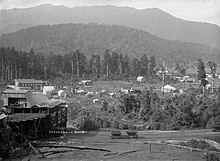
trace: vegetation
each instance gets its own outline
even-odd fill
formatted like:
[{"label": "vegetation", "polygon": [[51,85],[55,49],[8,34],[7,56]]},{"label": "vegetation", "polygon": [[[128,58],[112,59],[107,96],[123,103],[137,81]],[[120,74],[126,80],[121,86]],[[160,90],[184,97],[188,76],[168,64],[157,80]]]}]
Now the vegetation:
[{"label": "vegetation", "polygon": [[89,24],[69,24],[47,25],[43,25],[29,28],[8,34],[3,34],[0,38],[0,47],[13,47],[17,50],[20,50],[28,52],[33,48],[36,53],[48,55],[65,55],[73,52],[79,50],[87,56],[87,58],[93,55],[100,55],[102,58],[107,48],[110,53],[115,52],[119,54],[128,55],[129,58],[139,58],[143,55],[146,54],[148,58],[154,56],[169,63],[180,62],[187,60],[188,62],[197,60],[198,58],[202,58],[204,60],[210,60],[210,57],[218,63],[220,62],[220,51],[215,48],[211,48],[207,46],[193,43],[189,43],[178,41],[169,41],[152,35],[144,31],[117,25],[99,25],[93,23]]},{"label": "vegetation", "polygon": [[61,55],[52,55],[45,56],[42,54],[37,54],[32,48],[29,52],[17,51],[13,48],[5,48],[1,47],[0,50],[0,69],[1,80],[5,80],[9,81],[18,78],[29,78],[52,79],[56,77],[65,79],[74,78],[80,79],[78,78],[109,79],[114,79],[127,78],[140,75],[154,77],[156,72],[156,62],[155,57],[151,56],[149,62],[146,55],[143,55],[140,59],[134,58],[132,62],[136,62],[132,64],[130,58],[126,55],[119,54],[115,52],[110,53],[109,50],[105,50],[103,57],[99,55],[93,55],[88,59],[85,54],[78,50],[63,56]]},{"label": "vegetation", "polygon": [[[203,97],[202,90],[192,89],[192,93],[187,93],[177,96],[161,97],[151,89],[149,90],[147,89],[137,93],[132,93],[126,94],[122,93],[117,96],[118,102],[113,104],[109,103],[107,97],[103,102],[102,107],[98,108],[91,107],[85,108],[80,108],[74,112],[76,117],[86,120],[87,119],[92,119],[94,121],[94,125],[96,125],[100,128],[105,128],[112,127],[110,128],[129,129],[133,129],[137,128],[142,129],[146,129],[146,128],[158,130],[178,130],[182,129],[207,128],[211,128],[218,122],[220,114],[219,103],[220,94],[218,92],[210,94],[206,91],[207,94]],[[136,127],[137,123],[141,126]]]}]

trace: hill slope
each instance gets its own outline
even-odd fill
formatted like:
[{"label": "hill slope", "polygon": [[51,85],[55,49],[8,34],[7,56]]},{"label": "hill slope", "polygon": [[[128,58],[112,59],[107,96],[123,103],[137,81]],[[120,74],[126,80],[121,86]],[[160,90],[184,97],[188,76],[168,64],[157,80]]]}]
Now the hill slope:
[{"label": "hill slope", "polygon": [[196,43],[206,44],[212,47],[216,47],[220,49],[220,27],[216,25],[205,23],[186,21],[177,18],[166,13],[161,10],[155,8],[151,9],[137,10],[133,8],[125,7],[105,6],[83,7],[78,7],[70,8],[63,6],[54,6],[48,4],[26,9],[17,9],[7,10],[0,11],[0,20],[1,24],[0,30],[0,34],[5,33],[16,31],[20,29],[32,26],[43,24],[75,23],[88,23],[92,22],[104,24],[110,24],[125,25],[125,26],[143,30],[160,37],[171,40],[177,40]]},{"label": "hill slope", "polygon": [[87,24],[89,25],[81,24],[61,24],[57,25],[43,25],[29,28],[18,31],[14,33],[5,34],[0,37],[0,46],[9,47],[15,47],[16,49],[20,49],[28,51],[32,48],[39,52],[47,54],[53,53],[56,54],[65,54],[75,50],[79,49],[85,53],[86,55],[97,54],[103,55],[104,51],[107,49],[118,52],[118,53],[127,54],[132,57],[139,57],[146,53],[149,56],[154,55],[159,56],[157,57],[170,62],[177,61],[182,61],[185,59],[190,60],[194,60],[200,57],[208,60],[212,59],[215,60],[220,59],[220,54],[219,50],[203,45],[196,44],[190,43],[186,43],[175,41],[171,41],[159,38],[148,33],[147,32],[126,27],[113,25],[111,26],[105,25]]}]

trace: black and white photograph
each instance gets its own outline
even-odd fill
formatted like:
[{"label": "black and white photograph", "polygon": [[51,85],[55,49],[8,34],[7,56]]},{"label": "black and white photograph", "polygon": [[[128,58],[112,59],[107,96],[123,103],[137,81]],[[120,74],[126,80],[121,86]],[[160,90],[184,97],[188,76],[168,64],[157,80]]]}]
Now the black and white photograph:
[{"label": "black and white photograph", "polygon": [[0,161],[220,161],[220,0],[0,0]]}]

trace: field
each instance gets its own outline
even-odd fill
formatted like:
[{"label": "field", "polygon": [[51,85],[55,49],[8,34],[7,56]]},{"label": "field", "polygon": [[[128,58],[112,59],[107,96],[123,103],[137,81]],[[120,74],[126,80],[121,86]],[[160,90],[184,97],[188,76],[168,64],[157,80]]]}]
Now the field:
[{"label": "field", "polygon": [[[79,161],[80,160],[86,160],[97,161],[95,160],[110,161],[117,160],[122,161],[126,160],[135,161],[143,160],[156,161],[170,161],[174,160],[189,161],[200,161],[205,160],[205,151],[191,151],[190,149],[180,148],[174,146],[163,144],[155,144],[152,142],[160,142],[180,140],[186,140],[190,139],[195,138],[199,139],[209,137],[219,137],[219,133],[214,133],[209,130],[178,131],[139,131],[139,139],[111,139],[111,133],[108,131],[112,129],[103,129],[103,131],[96,132],[92,132],[88,134],[67,134],[63,137],[56,138],[50,139],[50,143],[55,141],[59,145],[63,145],[79,147],[88,147],[88,148],[109,150],[108,152],[99,150],[79,150],[67,148],[47,148],[49,147],[40,148],[40,152],[45,153],[44,159],[40,154],[33,157],[28,157],[25,159],[34,160],[51,160],[55,161],[60,160],[64,161],[71,160]],[[153,144],[149,145],[149,140]],[[126,131],[122,131],[123,135]],[[52,154],[48,152],[52,152],[55,154]],[[54,153],[55,151],[60,153]]]}]

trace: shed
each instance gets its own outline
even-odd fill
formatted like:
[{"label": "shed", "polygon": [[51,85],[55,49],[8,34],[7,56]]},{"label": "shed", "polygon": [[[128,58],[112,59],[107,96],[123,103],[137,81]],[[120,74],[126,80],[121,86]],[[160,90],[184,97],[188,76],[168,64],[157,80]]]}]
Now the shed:
[{"label": "shed", "polygon": [[137,82],[142,82],[144,77],[142,76],[138,76],[137,78]]},{"label": "shed", "polygon": [[161,88],[161,91],[168,92],[166,93],[172,92],[176,90],[176,88],[170,85],[165,85],[165,86]]}]

